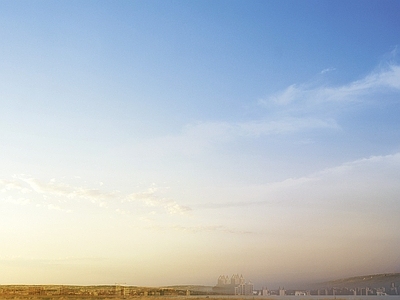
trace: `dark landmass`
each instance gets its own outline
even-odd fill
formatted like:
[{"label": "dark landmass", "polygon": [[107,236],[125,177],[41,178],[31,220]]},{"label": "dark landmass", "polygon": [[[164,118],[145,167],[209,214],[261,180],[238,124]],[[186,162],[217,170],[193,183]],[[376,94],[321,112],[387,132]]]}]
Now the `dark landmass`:
[{"label": "dark landmass", "polygon": [[[305,286],[300,290],[304,291],[306,295],[355,295],[363,295],[367,296],[372,295],[382,296],[387,295],[400,295],[400,273],[388,273],[384,274],[378,274],[359,276],[312,284]],[[295,295],[297,290],[289,290],[284,292],[287,295]]]},{"label": "dark landmass", "polygon": [[346,287],[350,288],[363,287],[367,286],[373,288],[378,288],[384,286],[390,286],[394,282],[397,287],[400,283],[400,273],[387,273],[385,274],[380,274],[359,276],[341,279],[325,282],[315,284],[315,287],[319,287],[330,288],[336,287],[341,288]]}]

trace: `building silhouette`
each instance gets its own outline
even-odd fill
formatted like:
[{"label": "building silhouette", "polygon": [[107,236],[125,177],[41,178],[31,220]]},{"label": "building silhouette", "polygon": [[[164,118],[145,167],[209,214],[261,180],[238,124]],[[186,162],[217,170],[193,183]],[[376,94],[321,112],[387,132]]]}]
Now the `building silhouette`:
[{"label": "building silhouette", "polygon": [[236,274],[232,275],[230,280],[228,276],[222,275],[218,277],[217,284],[213,289],[213,291],[220,294],[235,295],[253,295],[254,287],[252,283],[250,282],[246,282],[243,276],[244,275],[242,275]]}]

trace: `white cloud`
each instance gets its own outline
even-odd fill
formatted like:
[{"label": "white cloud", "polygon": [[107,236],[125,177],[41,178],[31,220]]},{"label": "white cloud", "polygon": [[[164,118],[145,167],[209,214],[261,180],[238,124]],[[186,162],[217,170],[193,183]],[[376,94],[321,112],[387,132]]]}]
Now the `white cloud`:
[{"label": "white cloud", "polygon": [[[362,202],[375,201],[383,203],[387,201],[392,202],[394,198],[400,196],[400,186],[397,185],[400,180],[400,153],[390,154],[391,155],[373,156],[356,160],[349,162],[311,174],[309,176],[286,180],[272,185],[276,187],[285,190],[295,187],[296,190],[301,189],[309,189],[310,194],[315,193],[321,198],[315,198],[316,201],[323,201],[323,199],[332,199],[332,194],[337,195],[343,194],[343,198],[334,199],[336,204],[347,202]],[[313,199],[311,195],[308,199]]]},{"label": "white cloud", "polygon": [[181,205],[172,199],[160,198],[157,195],[157,190],[159,189],[152,187],[147,192],[137,193],[130,194],[126,200],[130,202],[135,201],[140,201],[146,205],[150,207],[160,207],[164,208],[167,213],[172,214],[185,214],[190,211],[191,211],[191,207]]},{"label": "white cloud", "polygon": [[202,203],[196,206],[200,209],[223,209],[237,207],[262,206],[268,206],[272,208],[282,207],[315,209],[331,209],[339,211],[354,210],[380,214],[379,210],[386,210],[388,214],[394,213],[400,209],[394,209],[400,195],[400,152],[391,155],[373,156],[348,162],[301,177],[295,178],[290,178],[280,181],[257,185],[242,186],[234,188],[232,200],[228,202]]},{"label": "white cloud", "polygon": [[391,65],[384,69],[381,69],[370,74],[364,78],[353,82],[349,84],[335,87],[328,87],[324,86],[320,87],[309,87],[305,84],[301,85],[294,84],[290,86],[285,90],[274,95],[265,100],[260,101],[262,104],[267,105],[274,103],[280,105],[287,105],[296,103],[309,104],[314,104],[338,101],[360,101],[361,97],[369,94],[390,92],[394,90],[397,91],[400,89],[400,66],[396,65]]},{"label": "white cloud", "polygon": [[323,74],[337,70],[335,69],[337,68],[329,67],[331,68],[327,68],[321,71],[320,74]]},{"label": "white cloud", "polygon": [[0,191],[3,192],[12,191],[10,190],[15,190],[19,191],[23,193],[29,193],[30,191],[30,189],[26,188],[22,183],[17,180],[1,180],[0,178],[0,187],[2,184],[3,188]]},{"label": "white cloud", "polygon": [[[0,180],[0,186],[4,187],[0,190],[7,195],[8,193],[7,202],[19,205],[25,205],[32,204],[38,207],[45,207],[51,210],[56,210],[68,212],[72,211],[74,206],[78,204],[76,201],[86,200],[90,203],[96,204],[99,208],[106,209],[111,208],[115,212],[122,214],[128,214],[134,207],[126,207],[128,203],[137,202],[141,203],[148,207],[161,207],[169,214],[184,214],[192,210],[187,206],[181,205],[174,200],[160,196],[164,193],[155,187],[150,187],[147,191],[127,194],[121,192],[116,190],[111,192],[98,189],[94,189],[78,186],[74,186],[67,184],[58,182],[52,178],[48,183],[34,178],[28,178],[24,176],[14,176],[15,180]],[[18,194],[29,194],[31,198],[18,196]],[[17,195],[9,194],[17,191]],[[42,197],[37,198],[38,194]]]},{"label": "white cloud", "polygon": [[177,202],[172,200],[162,199],[163,200],[159,203],[171,214],[184,214],[192,210],[191,209],[191,208],[187,206],[183,206],[178,204]]},{"label": "white cloud", "polygon": [[71,209],[64,209],[57,205],[51,204],[52,203],[46,205],[46,207],[50,210],[63,211],[69,213],[73,212],[72,211]]},{"label": "white cloud", "polygon": [[9,196],[4,199],[6,203],[9,203],[20,206],[25,206],[31,204],[31,200],[29,198],[23,197],[17,197]]},{"label": "white cloud", "polygon": [[40,194],[49,195],[61,196],[66,197],[72,199],[77,198],[88,199],[95,203],[100,203],[106,200],[118,198],[120,196],[118,191],[108,192],[102,191],[98,189],[92,189],[81,187],[74,187],[67,184],[61,183],[56,183],[55,179],[50,180],[48,183],[32,178],[18,177],[19,180],[28,184],[32,189],[34,191]]},{"label": "white cloud", "polygon": [[340,127],[333,118],[303,117],[282,117],[284,118],[252,120],[243,122],[201,122],[185,126],[180,134],[167,136],[153,139],[147,141],[140,146],[140,153],[147,156],[150,154],[157,156],[162,156],[166,154],[182,154],[188,156],[194,156],[213,151],[216,145],[225,144],[245,138],[256,138],[277,135],[291,134],[314,129],[338,129]]},{"label": "white cloud", "polygon": [[241,123],[237,125],[239,132],[246,136],[255,136],[277,134],[283,134],[301,131],[310,129],[323,128],[336,129],[339,127],[335,120],[331,119],[324,120],[315,118],[285,118],[280,120],[274,121],[253,121],[249,122]]},{"label": "white cloud", "polygon": [[[141,145],[141,152],[162,155],[166,153],[181,153],[188,156],[202,153],[211,149],[216,144],[231,142],[244,137],[256,137],[294,133],[312,129],[337,129],[341,127],[335,119],[343,106],[349,103],[365,101],[372,101],[372,96],[393,92],[400,92],[400,65],[391,64],[385,68],[380,69],[359,80],[340,86],[313,86],[309,84],[293,84],[284,90],[273,95],[264,100],[258,102],[268,109],[268,117],[239,122],[225,121],[209,121],[192,123],[184,126],[179,134],[151,139]],[[320,73],[324,73],[335,70],[334,68],[327,68]]]}]

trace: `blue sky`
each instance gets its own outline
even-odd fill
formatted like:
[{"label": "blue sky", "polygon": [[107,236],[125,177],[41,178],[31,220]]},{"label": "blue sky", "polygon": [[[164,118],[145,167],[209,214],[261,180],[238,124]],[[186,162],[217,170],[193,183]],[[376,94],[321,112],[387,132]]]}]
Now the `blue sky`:
[{"label": "blue sky", "polygon": [[0,6],[0,136],[0,238],[6,243],[0,250],[1,283],[97,284],[123,282],[136,285],[215,284],[219,275],[240,273],[260,287],[371,273],[400,272],[399,225],[400,123],[399,2],[393,1],[1,1]]}]

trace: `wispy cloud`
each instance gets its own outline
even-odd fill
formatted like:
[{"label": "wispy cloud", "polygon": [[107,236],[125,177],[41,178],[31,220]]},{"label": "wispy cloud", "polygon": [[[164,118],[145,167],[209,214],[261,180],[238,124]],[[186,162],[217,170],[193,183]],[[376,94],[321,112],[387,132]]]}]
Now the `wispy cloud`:
[{"label": "wispy cloud", "polygon": [[146,205],[150,207],[161,207],[165,209],[169,214],[184,214],[192,210],[190,207],[178,204],[175,200],[164,198],[159,198],[157,195],[157,191],[158,189],[153,187],[153,188],[148,189],[148,191],[140,193],[133,193],[128,196],[126,200],[130,202],[135,201],[140,201]]},{"label": "wispy cloud", "polygon": [[[76,201],[86,201],[93,204],[102,209],[109,208],[118,213],[128,214],[132,208],[126,207],[125,203],[132,203],[141,204],[148,207],[161,207],[169,214],[184,214],[192,210],[187,206],[181,205],[174,200],[169,198],[163,197],[161,192],[156,187],[150,187],[147,191],[125,194],[117,190],[111,191],[90,188],[79,186],[75,186],[60,182],[58,182],[54,179],[46,182],[31,177],[21,176],[14,176],[13,180],[0,180],[0,191],[6,195],[7,202],[20,205],[27,205],[31,204],[40,207],[45,207],[50,210],[58,210],[67,212],[71,212],[76,204]],[[17,193],[16,195],[11,192]]]},{"label": "wispy cloud", "polygon": [[261,185],[252,185],[241,187],[235,190],[238,200],[234,201],[214,203],[203,203],[193,206],[199,209],[222,209],[238,207],[260,206],[299,207],[337,209],[342,211],[351,210],[367,211],[371,213],[378,212],[377,203],[382,210],[396,204],[400,190],[398,183],[400,179],[400,152],[391,155],[375,156],[359,159],[341,164],[337,166],[321,170],[303,177],[291,178],[276,182],[272,182]]},{"label": "wispy cloud", "polygon": [[321,71],[320,74],[323,74],[337,70],[335,69],[337,68],[329,67],[331,68],[327,68]]},{"label": "wispy cloud", "polygon": [[61,196],[72,199],[79,198],[83,199],[87,199],[95,203],[101,203],[107,200],[113,199],[121,197],[119,191],[107,192],[97,189],[93,189],[81,187],[76,187],[66,184],[62,183],[58,183],[53,179],[48,182],[44,182],[33,178],[17,177],[20,181],[27,183],[30,188],[34,191],[40,194],[49,195]]},{"label": "wispy cloud", "polygon": [[2,187],[1,192],[4,192],[12,190],[17,190],[23,193],[27,193],[30,192],[30,189],[26,188],[23,184],[24,183],[17,181],[19,180],[4,180],[0,179],[0,184]]},{"label": "wispy cloud", "polygon": [[336,129],[339,127],[335,120],[331,119],[326,119],[326,120],[315,118],[283,118],[283,119],[272,121],[254,121],[237,124],[238,130],[242,135],[249,136],[257,136],[277,134],[283,134],[292,133],[309,129],[321,128],[325,128]]},{"label": "wispy cloud", "polygon": [[[400,66],[392,63],[378,69],[361,79],[340,86],[318,85],[308,83],[292,84],[285,89],[257,102],[269,111],[265,117],[243,121],[204,121],[188,124],[182,128],[181,133],[151,139],[143,143],[139,151],[162,155],[166,153],[181,153],[185,155],[195,155],[212,150],[215,145],[230,142],[249,137],[256,138],[277,135],[286,135],[316,129],[338,129],[342,127],[336,119],[346,106],[355,103],[375,103],[380,96],[390,93],[398,93],[400,89]],[[327,68],[320,73],[332,72],[335,68]]]},{"label": "wispy cloud", "polygon": [[161,156],[167,153],[179,153],[188,156],[198,155],[213,150],[216,145],[225,144],[245,138],[255,138],[272,136],[277,135],[288,135],[304,131],[316,129],[336,129],[341,128],[333,118],[319,118],[318,116],[306,117],[296,117],[286,116],[281,118],[253,120],[242,122],[200,122],[185,126],[181,133],[153,139],[149,140],[142,144],[140,148],[141,154],[146,155],[151,154]]},{"label": "wispy cloud", "polygon": [[350,83],[346,85],[333,87],[327,86],[322,86],[312,87],[308,84],[293,84],[286,89],[259,102],[265,105],[269,105],[273,103],[280,105],[291,105],[295,103],[310,104],[318,104],[337,101],[360,101],[362,96],[379,93],[382,93],[400,90],[400,66],[392,64],[383,69],[380,69],[359,80]]}]

